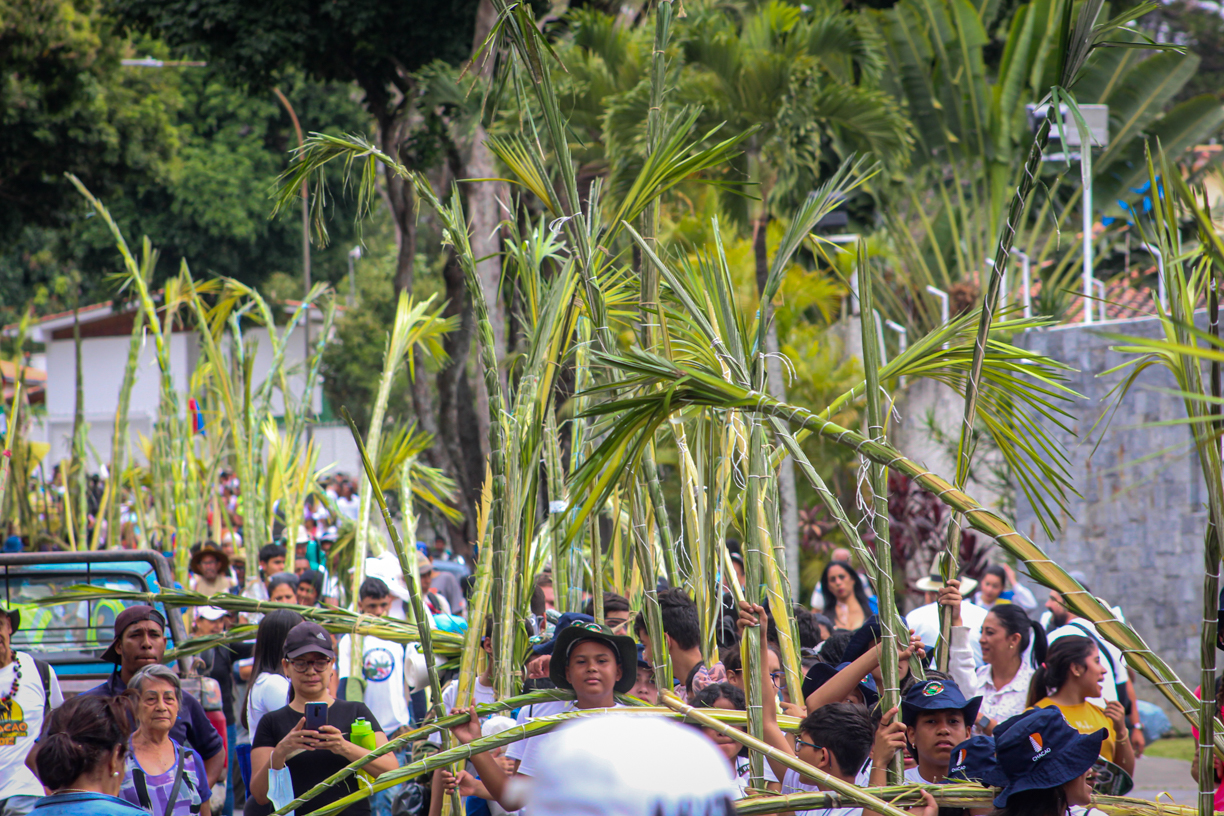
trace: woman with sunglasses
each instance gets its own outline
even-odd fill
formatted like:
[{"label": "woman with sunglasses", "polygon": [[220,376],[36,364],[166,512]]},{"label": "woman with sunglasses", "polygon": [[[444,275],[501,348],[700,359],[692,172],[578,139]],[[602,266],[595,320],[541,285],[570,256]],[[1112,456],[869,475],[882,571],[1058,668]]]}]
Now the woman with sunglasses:
[{"label": "woman with sunglasses", "polygon": [[[364,703],[336,699],[328,692],[335,658],[330,635],[317,623],[303,622],[292,628],[285,641],[283,666],[291,685],[289,705],[263,716],[252,742],[252,771],[251,788],[256,807],[253,812],[248,806],[247,816],[261,816],[290,801],[285,795],[278,796],[274,806],[272,795],[287,768],[294,798],[370,752],[351,740],[354,722],[363,718],[373,730],[376,747],[388,742],[377,720]],[[327,790],[296,810],[298,814],[310,813],[357,791],[358,781],[355,775]],[[394,754],[389,753],[365,765],[364,770],[374,777],[399,767]],[[326,723],[315,730],[306,728],[306,706],[312,703],[326,704]],[[363,799],[342,811],[349,816],[370,816],[369,799]]]}]

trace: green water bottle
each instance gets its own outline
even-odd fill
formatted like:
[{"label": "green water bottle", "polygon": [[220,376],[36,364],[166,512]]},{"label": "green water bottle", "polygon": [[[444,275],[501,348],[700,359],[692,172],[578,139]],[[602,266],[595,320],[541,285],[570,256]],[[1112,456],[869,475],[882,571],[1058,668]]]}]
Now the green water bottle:
[{"label": "green water bottle", "polygon": [[[350,735],[350,741],[368,751],[376,749],[376,741],[371,724],[364,718],[357,718],[352,725]],[[366,781],[373,782],[374,777],[363,770],[358,772]]]},{"label": "green water bottle", "polygon": [[376,749],[376,743],[374,734],[371,724],[364,718],[358,718],[353,723],[351,728],[350,741],[354,744],[359,746],[369,751]]}]

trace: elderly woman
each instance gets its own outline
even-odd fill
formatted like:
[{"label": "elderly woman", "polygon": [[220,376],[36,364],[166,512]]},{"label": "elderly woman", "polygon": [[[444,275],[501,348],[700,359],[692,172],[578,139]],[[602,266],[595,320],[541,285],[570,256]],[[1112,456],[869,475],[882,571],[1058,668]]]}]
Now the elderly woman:
[{"label": "elderly woman", "polygon": [[78,816],[86,812],[94,816],[143,816],[141,811],[119,798],[129,734],[128,709],[121,698],[80,695],[70,700],[50,714],[49,724],[40,741],[34,761],[38,777],[51,794],[39,800],[32,812],[38,816]]},{"label": "elderly woman", "polygon": [[176,673],[161,663],[144,667],[134,675],[128,687],[134,702],[137,728],[132,735],[120,797],[155,816],[210,816],[209,789],[203,761],[195,751],[170,738],[169,733],[178,716],[182,701],[181,683]]}]

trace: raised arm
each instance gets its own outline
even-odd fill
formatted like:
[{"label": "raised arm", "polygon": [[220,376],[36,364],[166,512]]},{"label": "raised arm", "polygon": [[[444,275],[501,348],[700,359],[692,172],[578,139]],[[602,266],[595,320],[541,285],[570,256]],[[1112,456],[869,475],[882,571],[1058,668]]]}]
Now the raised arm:
[{"label": "raised arm", "polygon": [[[772,681],[769,675],[766,653],[768,649],[766,634],[762,626],[760,636],[760,662],[762,697],[762,716],[764,728],[764,741],[772,747],[791,756],[796,756],[793,740],[788,739],[778,724],[776,699],[772,691]],[[742,643],[745,630],[750,627],[761,627],[761,622],[766,621],[766,612],[761,605],[752,605],[742,601],[739,605],[739,614],[737,622]],[[767,760],[777,779],[782,780],[788,768],[782,763],[766,756]]]},{"label": "raised arm", "polygon": [[[507,811],[511,812],[522,808],[524,803],[507,796],[508,784],[513,776],[506,773],[490,752],[483,752],[472,755],[469,760],[475,768],[490,798],[496,801]],[[466,745],[481,737],[481,725],[474,705],[468,709],[470,716],[469,721],[451,727],[451,732],[459,742]]]}]

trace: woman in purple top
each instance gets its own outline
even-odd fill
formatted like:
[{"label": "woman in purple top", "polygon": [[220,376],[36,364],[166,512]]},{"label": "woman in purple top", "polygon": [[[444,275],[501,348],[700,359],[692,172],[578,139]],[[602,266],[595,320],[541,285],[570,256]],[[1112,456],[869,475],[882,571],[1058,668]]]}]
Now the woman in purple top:
[{"label": "woman in purple top", "polygon": [[129,685],[129,692],[134,698],[138,728],[132,735],[120,797],[154,816],[210,816],[209,789],[202,759],[194,752],[170,738],[169,733],[178,716],[182,698],[181,683],[174,671],[161,664],[152,664],[138,671]]}]

